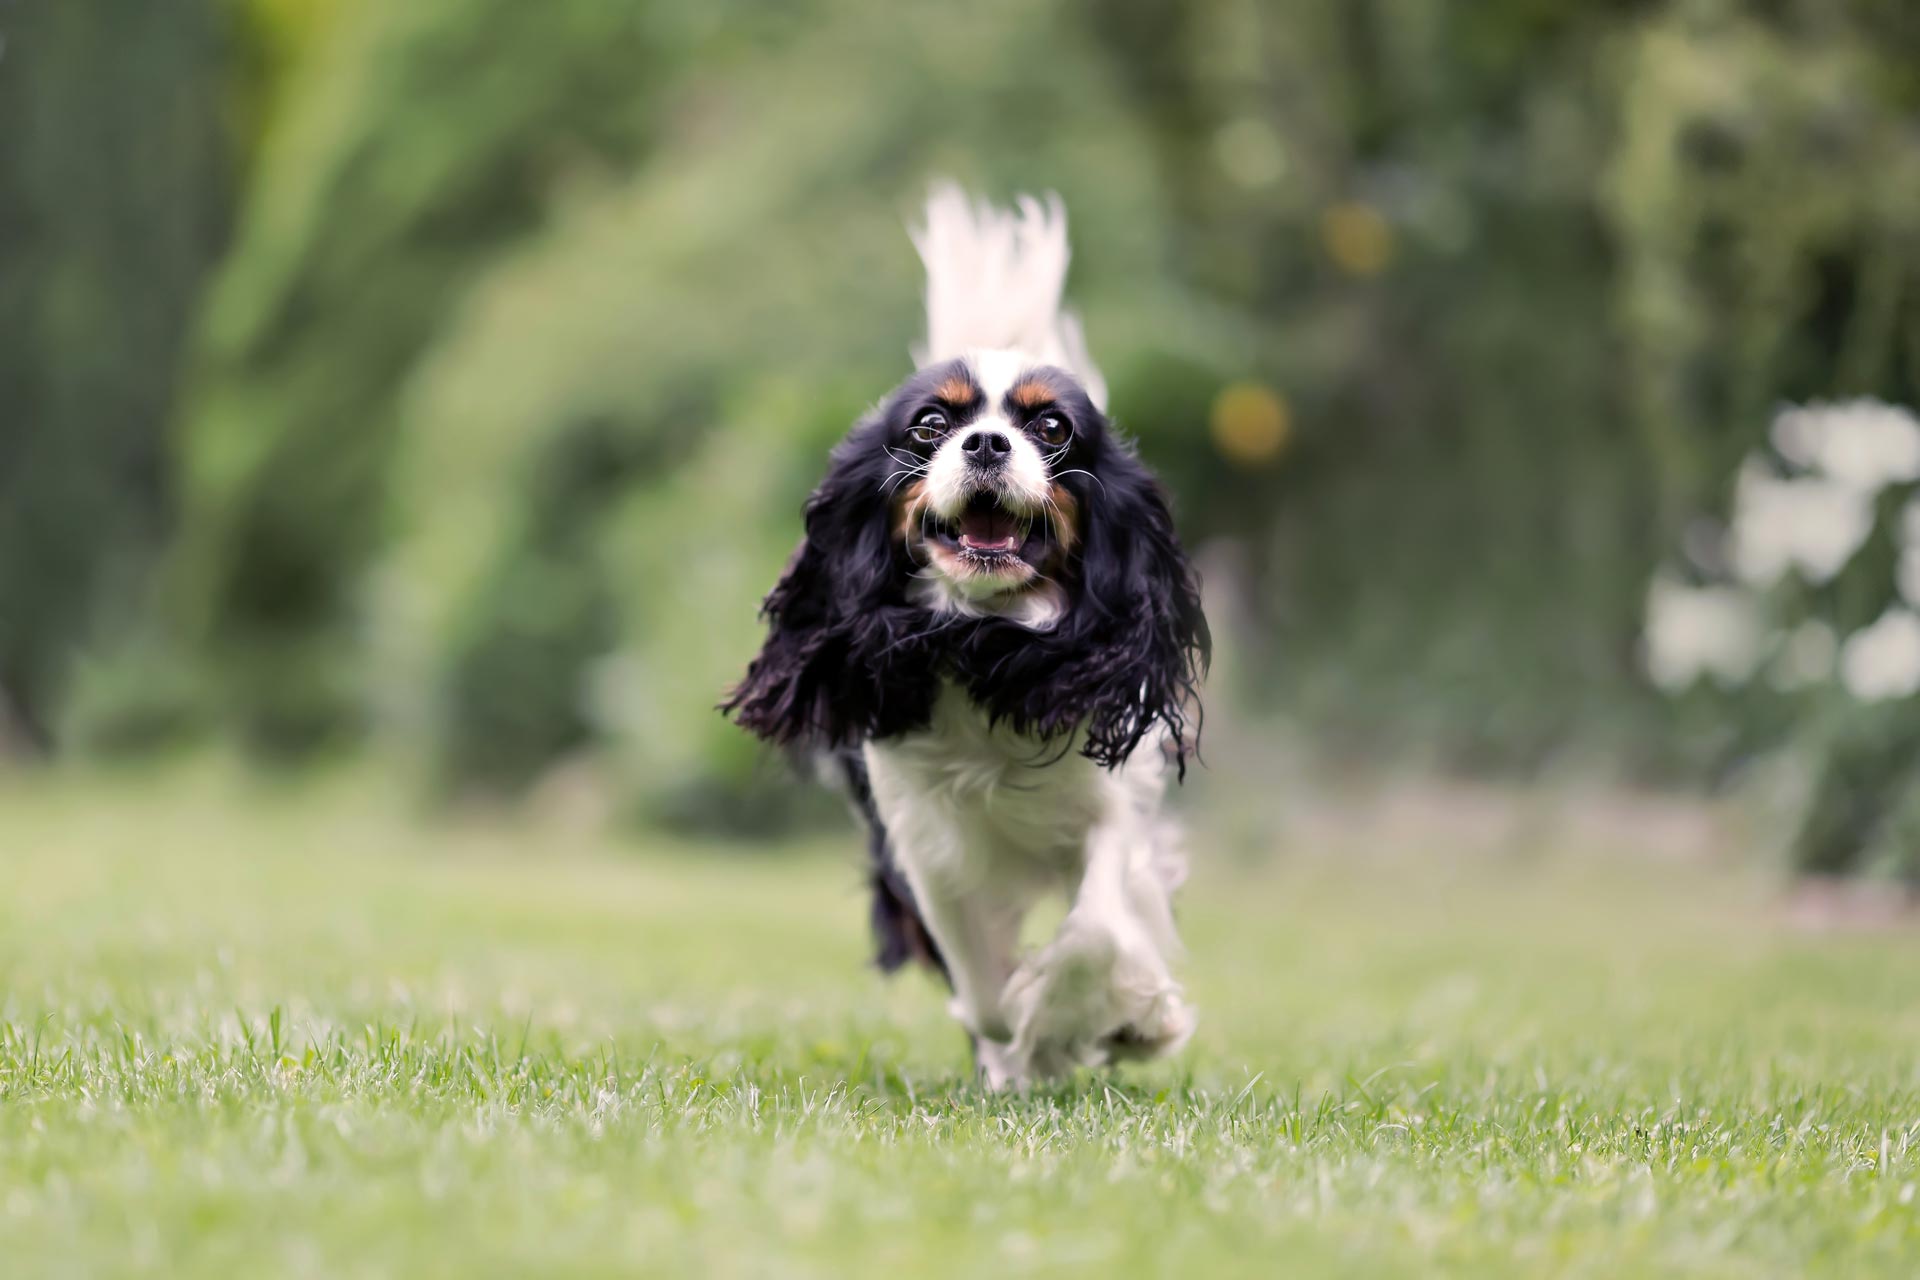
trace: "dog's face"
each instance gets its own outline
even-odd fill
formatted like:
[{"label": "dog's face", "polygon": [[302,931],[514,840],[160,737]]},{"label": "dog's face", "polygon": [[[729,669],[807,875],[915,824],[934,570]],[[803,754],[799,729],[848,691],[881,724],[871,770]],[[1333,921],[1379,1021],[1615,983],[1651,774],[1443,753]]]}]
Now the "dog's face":
[{"label": "dog's face", "polygon": [[1070,373],[1007,351],[979,351],[922,369],[907,379],[837,447],[805,510],[805,538],[762,609],[770,624],[767,642],[724,708],[761,737],[787,744],[844,745],[922,726],[942,681],[958,683],[996,720],[1044,739],[1077,733],[1081,752],[1105,764],[1119,763],[1159,725],[1177,755],[1190,748],[1185,729],[1209,642],[1198,590],[1160,486]]},{"label": "dog's face", "polygon": [[986,351],[919,371],[894,392],[883,408],[884,437],[877,441],[887,458],[895,537],[924,584],[917,597],[932,608],[981,613],[1021,613],[1030,619],[1057,617],[1066,604],[1065,582],[1080,535],[1081,497],[1069,480],[1093,477],[1086,465],[1104,440],[1107,425],[1077,381],[1059,368],[1029,366],[1011,353]]}]

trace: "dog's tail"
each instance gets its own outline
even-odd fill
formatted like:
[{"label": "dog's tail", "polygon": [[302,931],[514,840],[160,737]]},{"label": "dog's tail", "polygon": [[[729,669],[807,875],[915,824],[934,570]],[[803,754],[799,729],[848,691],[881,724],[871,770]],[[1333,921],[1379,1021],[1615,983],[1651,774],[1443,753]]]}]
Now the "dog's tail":
[{"label": "dog's tail", "polygon": [[987,202],[971,200],[955,183],[936,182],[927,201],[924,225],[909,229],[927,271],[927,339],[912,352],[919,367],[954,358],[972,348],[1015,349],[1039,362],[1058,365],[1078,377],[1098,408],[1106,408],[1106,381],[1088,353],[1078,316],[1062,307],[1062,294],[1070,256],[1065,209],[1058,195],[1050,193],[1044,201],[1020,195],[1014,209],[1000,209]]}]

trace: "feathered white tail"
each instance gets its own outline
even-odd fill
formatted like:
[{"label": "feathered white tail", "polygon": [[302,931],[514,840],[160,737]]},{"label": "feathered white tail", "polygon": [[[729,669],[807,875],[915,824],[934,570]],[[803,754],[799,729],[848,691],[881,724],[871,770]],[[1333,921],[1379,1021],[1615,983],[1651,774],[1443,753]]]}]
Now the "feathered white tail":
[{"label": "feathered white tail", "polygon": [[935,183],[928,200],[924,226],[909,229],[927,271],[927,340],[912,351],[918,367],[961,356],[970,348],[1016,349],[1038,362],[1057,365],[1076,375],[1100,410],[1106,408],[1107,390],[1103,375],[1090,357],[1078,317],[1062,307],[1062,294],[1070,256],[1065,209],[1058,195],[1049,193],[1044,203],[1031,196],[1019,196],[1014,210],[998,209],[987,201],[973,201],[952,182]]}]

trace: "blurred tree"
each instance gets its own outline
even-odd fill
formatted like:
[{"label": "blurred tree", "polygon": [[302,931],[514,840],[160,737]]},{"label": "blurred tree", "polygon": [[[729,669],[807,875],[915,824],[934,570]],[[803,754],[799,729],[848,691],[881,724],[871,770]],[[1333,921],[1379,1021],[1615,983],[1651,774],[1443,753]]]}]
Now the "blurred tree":
[{"label": "blurred tree", "polygon": [[191,646],[221,670],[230,710],[251,742],[270,750],[302,750],[352,727],[356,717],[352,602],[371,552],[384,539],[382,478],[391,458],[396,399],[406,376],[479,263],[539,223],[557,187],[600,165],[630,157],[645,141],[659,35],[649,9],[584,0],[534,6],[511,0],[423,0],[403,6],[352,5],[299,78],[259,167],[238,241],[215,289],[190,408],[184,536],[176,560],[175,601]]},{"label": "blurred tree", "polygon": [[1286,406],[1287,444],[1255,462],[1224,447],[1189,459],[1183,482],[1208,496],[1206,529],[1246,539],[1248,584],[1272,694],[1327,740],[1426,746],[1452,766],[1530,769],[1568,749],[1614,759],[1622,741],[1641,741],[1662,711],[1631,679],[1632,625],[1648,566],[1663,544],[1647,510],[1649,458],[1628,437],[1606,296],[1613,263],[1595,188],[1621,91],[1596,53],[1651,6],[1639,3],[1570,6],[1511,0],[1464,6],[1421,0],[1306,3],[1280,10],[1229,0],[1155,10],[1089,1],[1092,24],[1126,69],[1125,82],[1157,121],[1162,163],[1178,205],[1175,270],[1259,318],[1256,371]]},{"label": "blurred tree", "polygon": [[[1618,47],[1618,73],[1640,91],[1626,101],[1618,146],[1604,188],[1609,221],[1621,250],[1616,301],[1631,377],[1630,415],[1654,458],[1666,528],[1676,543],[1686,518],[1726,513],[1736,471],[1780,403],[1869,397],[1920,405],[1920,244],[1912,214],[1920,205],[1920,136],[1914,128],[1920,83],[1920,22],[1882,4],[1803,5],[1769,21],[1731,3],[1696,3],[1640,28]],[[1814,790],[1790,854],[1797,869],[1810,874],[1857,872],[1879,861],[1913,880],[1920,863],[1910,845],[1914,822],[1898,812],[1911,785],[1920,712],[1910,706],[1870,706],[1838,693],[1818,697],[1815,711],[1785,709],[1762,687],[1738,697],[1691,697],[1680,723],[1702,739],[1743,754],[1784,744],[1813,762]],[[1895,542],[1881,536],[1828,583],[1797,586],[1790,615],[1816,617],[1843,637],[1875,621],[1893,598]],[[1901,494],[1882,497],[1881,527],[1898,527]]]},{"label": "blurred tree", "polygon": [[227,72],[229,113],[243,166],[248,172],[276,130],[284,103],[294,93],[296,79],[308,67],[321,63],[319,52],[347,13],[362,0],[223,0],[233,35]]},{"label": "blurred tree", "polygon": [[134,619],[171,510],[165,440],[185,335],[202,278],[223,243],[229,205],[228,152],[219,94],[226,51],[223,27],[211,3],[184,0],[164,6],[118,5],[111,21],[83,4],[0,3],[0,116],[7,140],[0,150],[0,674],[0,749],[9,734],[44,747],[52,735],[75,654],[101,629],[123,628]]},{"label": "blurred tree", "polygon": [[1920,268],[1911,210],[1920,206],[1920,151],[1909,112],[1888,109],[1889,82],[1875,73],[1888,50],[1862,42],[1860,29],[1831,8],[1807,6],[1800,22],[1761,23],[1728,4],[1697,4],[1675,17],[1646,25],[1619,50],[1619,74],[1640,91],[1625,100],[1620,141],[1603,190],[1621,256],[1618,296],[1632,374],[1633,417],[1649,440],[1668,502],[1684,512],[1724,502],[1725,480],[1780,401],[1863,395],[1911,403],[1920,384],[1910,363],[1920,331],[1908,313]]},{"label": "blurred tree", "polygon": [[1863,393],[1915,401],[1914,139],[1920,24],[1901,2],[1366,0],[984,3],[957,17],[933,4],[452,0],[238,0],[258,33],[238,90],[265,125],[239,231],[198,343],[186,413],[183,528],[166,586],[182,647],[250,742],[287,752],[372,729],[429,755],[448,790],[515,790],[584,752],[650,817],[750,822],[756,752],[709,709],[754,646],[752,602],[778,569],[824,448],[903,373],[918,272],[899,224],[931,176],[949,172],[989,194],[1057,188],[1075,217],[1075,285],[1121,421],[1182,496],[1192,539],[1226,538],[1248,687],[1327,743],[1424,751],[1451,767],[1531,770],[1571,753],[1661,779],[1713,766],[1726,734],[1677,736],[1632,661],[1647,577],[1779,397]]}]

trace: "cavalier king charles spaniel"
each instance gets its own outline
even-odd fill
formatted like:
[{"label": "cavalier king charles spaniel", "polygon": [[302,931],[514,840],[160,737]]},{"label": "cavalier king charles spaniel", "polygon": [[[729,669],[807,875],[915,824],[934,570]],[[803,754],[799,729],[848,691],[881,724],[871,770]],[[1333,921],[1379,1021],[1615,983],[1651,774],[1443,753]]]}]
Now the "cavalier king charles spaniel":
[{"label": "cavalier king charles spaniel", "polygon": [[[1170,901],[1185,872],[1175,827],[1158,812],[1167,782],[1182,777],[1198,733],[1197,685],[1211,650],[1196,577],[1180,547],[1163,489],[1105,416],[1106,386],[1061,298],[1070,251],[1058,198],[997,210],[948,186],[936,187],[914,240],[927,269],[928,341],[914,352],[919,367],[838,445],[804,512],[804,538],[762,607],[770,634],[722,709],[762,738],[812,754],[870,828],[874,933],[883,970],[917,960],[944,975],[984,1079],[996,1089],[1179,1048],[1191,1034],[1195,1017],[1171,968],[1179,950]],[[1042,894],[1064,892],[1070,908],[1050,941],[1023,954],[1021,921]]]}]

